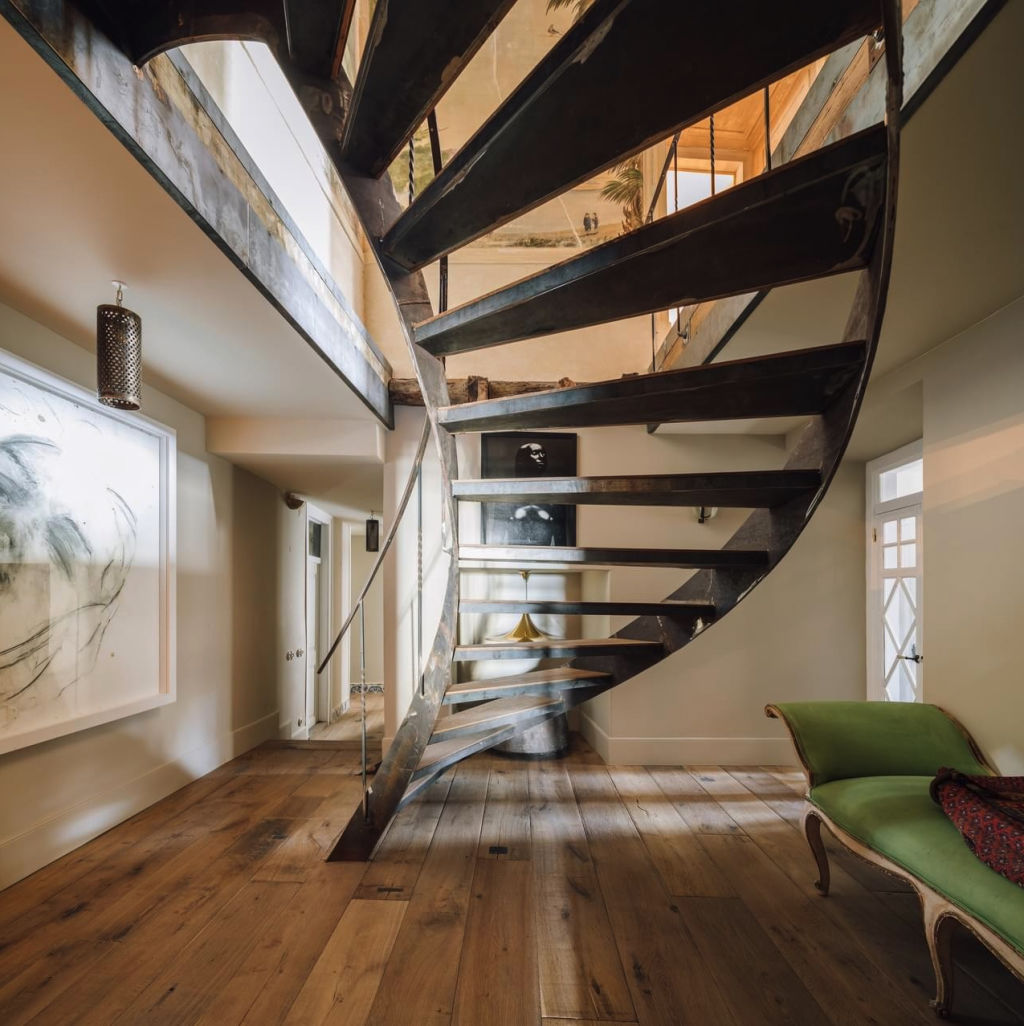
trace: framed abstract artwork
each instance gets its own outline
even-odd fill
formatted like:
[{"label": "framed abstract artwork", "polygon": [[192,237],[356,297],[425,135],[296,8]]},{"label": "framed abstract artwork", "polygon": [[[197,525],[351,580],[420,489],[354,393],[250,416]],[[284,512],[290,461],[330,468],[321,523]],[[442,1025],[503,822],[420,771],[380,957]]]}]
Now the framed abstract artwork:
[{"label": "framed abstract artwork", "polygon": [[[572,433],[533,432],[497,432],[482,435],[481,474],[482,478],[572,477],[577,475],[578,434]],[[571,505],[484,503],[482,507],[482,542],[489,545],[573,546],[576,542],[576,507]]]},{"label": "framed abstract artwork", "polygon": [[175,701],[174,579],[176,438],[172,431],[136,414],[125,414],[100,405],[91,393],[0,350],[0,754]]}]

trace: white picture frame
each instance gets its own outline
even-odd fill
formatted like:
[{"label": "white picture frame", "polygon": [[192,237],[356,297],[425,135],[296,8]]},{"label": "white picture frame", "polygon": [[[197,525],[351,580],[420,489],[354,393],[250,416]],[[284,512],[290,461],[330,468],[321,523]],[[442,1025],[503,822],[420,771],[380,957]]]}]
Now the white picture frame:
[{"label": "white picture frame", "polygon": [[175,620],[176,435],[173,430],[139,414],[122,412],[100,404],[92,392],[0,349],[0,657],[0,755],[173,703],[176,699]]}]

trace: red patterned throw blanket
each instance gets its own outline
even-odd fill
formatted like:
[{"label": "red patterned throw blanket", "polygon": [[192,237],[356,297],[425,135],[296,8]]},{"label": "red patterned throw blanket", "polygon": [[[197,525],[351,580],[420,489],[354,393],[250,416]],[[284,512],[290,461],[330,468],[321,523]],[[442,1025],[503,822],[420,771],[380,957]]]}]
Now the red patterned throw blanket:
[{"label": "red patterned throw blanket", "polygon": [[969,847],[982,862],[1017,885],[1024,887],[1024,777],[969,776],[948,768],[941,768],[931,785],[931,795],[961,833]]}]

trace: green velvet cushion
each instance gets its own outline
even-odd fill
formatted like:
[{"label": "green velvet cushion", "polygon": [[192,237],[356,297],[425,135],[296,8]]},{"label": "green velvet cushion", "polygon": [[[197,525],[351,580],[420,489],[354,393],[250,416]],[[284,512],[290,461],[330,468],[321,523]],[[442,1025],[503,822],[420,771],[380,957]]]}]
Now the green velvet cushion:
[{"label": "green velvet cushion", "polygon": [[878,775],[934,775],[941,766],[948,766],[969,774],[980,774],[989,772],[978,760],[965,733],[937,706],[914,703],[817,701],[778,704],[778,708],[792,731],[802,759],[810,770],[812,785],[840,779]]},{"label": "green velvet cushion", "polygon": [[975,857],[958,831],[932,800],[929,793],[930,775],[876,776],[832,781],[812,788],[810,798],[827,816],[857,839],[905,869],[1005,938],[1017,950],[1024,954],[1024,890],[998,874]]}]

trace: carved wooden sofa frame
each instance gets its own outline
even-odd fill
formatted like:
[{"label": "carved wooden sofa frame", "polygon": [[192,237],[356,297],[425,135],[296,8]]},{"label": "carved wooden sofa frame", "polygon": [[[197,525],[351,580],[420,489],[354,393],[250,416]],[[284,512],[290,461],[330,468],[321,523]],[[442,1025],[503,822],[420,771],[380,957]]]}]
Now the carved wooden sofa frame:
[{"label": "carved wooden sofa frame", "polygon": [[[936,981],[936,995],[930,1004],[938,1016],[944,1018],[951,1014],[954,982],[952,939],[956,924],[961,925],[979,940],[1012,973],[1024,983],[1024,952],[948,897],[835,822],[811,797],[815,782],[816,767],[806,748],[806,740],[792,713],[797,707],[824,706],[862,706],[868,703],[789,703],[766,706],[766,715],[781,719],[789,732],[808,782],[803,823],[805,835],[817,864],[819,877],[814,886],[824,897],[829,894],[830,874],[828,856],[821,834],[822,825],[852,853],[889,874],[911,885],[921,901],[925,933]],[[981,770],[992,774],[996,772],[966,729],[952,716],[934,706],[916,706],[940,713],[961,736],[978,765],[965,771]],[[870,703],[885,707],[891,703]],[[1003,879],[989,869],[997,880]]]}]

